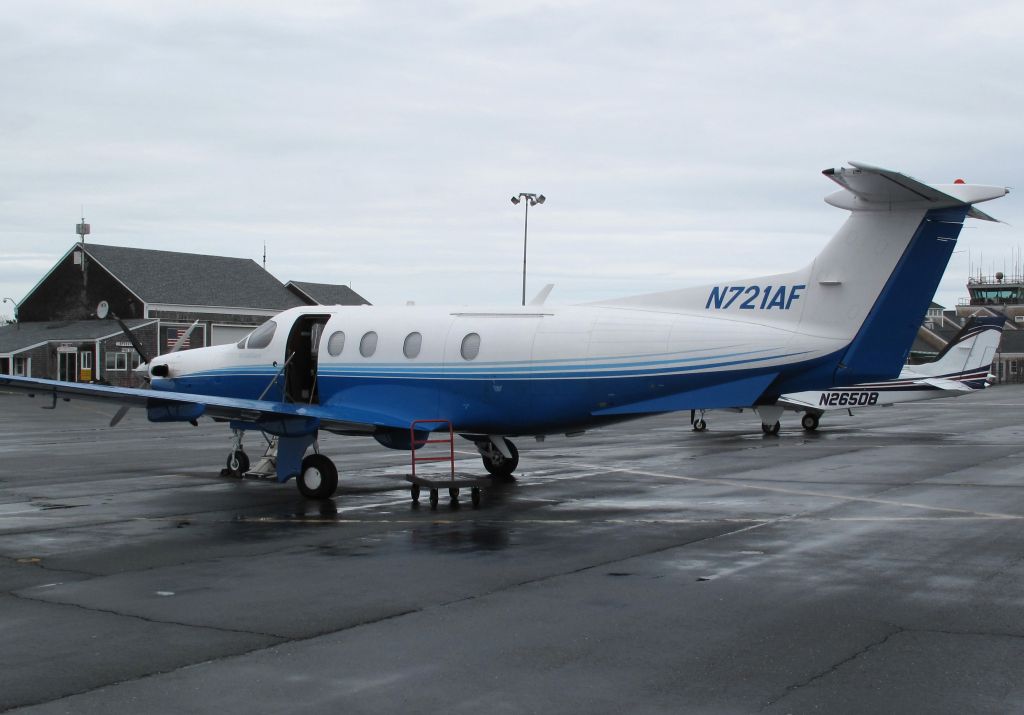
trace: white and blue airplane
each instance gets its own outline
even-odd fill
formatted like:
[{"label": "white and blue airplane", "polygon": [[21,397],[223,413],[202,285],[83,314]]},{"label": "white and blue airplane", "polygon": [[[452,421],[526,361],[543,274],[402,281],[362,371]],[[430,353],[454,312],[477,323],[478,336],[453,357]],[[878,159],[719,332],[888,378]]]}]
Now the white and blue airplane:
[{"label": "white and blue airplane", "polygon": [[536,304],[513,308],[347,307],[306,306],[281,312],[237,344],[194,349],[158,356],[148,364],[152,389],[123,388],[0,375],[0,387],[57,399],[92,398],[145,407],[150,421],[197,421],[201,416],[228,423],[236,435],[228,461],[238,461],[244,431],[257,430],[278,437],[277,480],[295,478],[302,495],[326,499],[337,490],[338,469],[318,448],[318,432],[371,435],[386,447],[409,450],[420,437],[411,432],[415,419],[450,420],[455,432],[476,444],[488,473],[509,476],[518,464],[518,452],[509,437],[569,434],[651,414],[699,408],[758,406],[763,424],[775,423],[783,408],[775,404],[781,395],[888,379],[896,376],[943,273],[966,217],[993,220],[973,205],[1006,195],[1007,188],[962,183],[929,185],[893,171],[853,162],[851,166],[822,172],[841,188],[825,200],[851,215],[809,265],[793,272],[560,308]]},{"label": "white and blue airplane", "polygon": [[[852,414],[853,409],[890,406],[901,403],[967,395],[985,388],[995,379],[990,374],[992,362],[999,345],[1006,317],[970,317],[932,362],[904,366],[896,379],[780,395],[775,404],[785,409],[804,413],[800,423],[805,431],[816,431],[821,417],[826,412],[844,410]],[[708,427],[702,410],[691,415],[693,431],[704,432]],[[772,425],[761,424],[765,434],[778,434],[781,424],[777,421]],[[759,413],[765,407],[754,407]]]}]

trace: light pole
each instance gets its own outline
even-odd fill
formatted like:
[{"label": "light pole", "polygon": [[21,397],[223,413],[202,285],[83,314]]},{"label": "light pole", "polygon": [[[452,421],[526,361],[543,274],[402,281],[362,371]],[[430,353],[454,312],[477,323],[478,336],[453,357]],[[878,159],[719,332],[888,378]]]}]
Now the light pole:
[{"label": "light pole", "polygon": [[14,309],[14,320],[16,324],[16,329],[20,331],[20,322],[18,321],[17,310],[18,307],[16,302],[12,299],[8,297],[4,297],[0,302],[0,305],[7,302],[11,303]]},{"label": "light pole", "polygon": [[526,193],[521,193],[511,198],[512,203],[516,205],[523,201],[525,210],[524,221],[524,244],[523,267],[522,294],[522,305],[525,306],[526,284],[527,246],[528,218],[528,211],[530,206],[542,204],[546,201],[546,197],[542,194]]}]

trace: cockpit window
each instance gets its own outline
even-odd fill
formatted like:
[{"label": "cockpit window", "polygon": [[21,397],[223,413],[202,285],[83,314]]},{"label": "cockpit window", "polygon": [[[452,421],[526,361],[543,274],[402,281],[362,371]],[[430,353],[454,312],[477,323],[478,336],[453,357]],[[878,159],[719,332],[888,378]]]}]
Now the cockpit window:
[{"label": "cockpit window", "polygon": [[270,343],[276,330],[277,325],[272,319],[268,321],[251,333],[247,340],[246,349],[261,349],[267,347]]}]

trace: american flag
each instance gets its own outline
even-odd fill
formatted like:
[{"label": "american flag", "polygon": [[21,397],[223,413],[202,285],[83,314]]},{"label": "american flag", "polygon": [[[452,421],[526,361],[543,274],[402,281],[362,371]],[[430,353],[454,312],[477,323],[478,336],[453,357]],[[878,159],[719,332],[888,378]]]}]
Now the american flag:
[{"label": "american flag", "polygon": [[[179,338],[188,331],[188,328],[168,328],[167,332],[166,349],[168,350],[172,349]],[[190,348],[191,335],[189,335],[184,340],[180,348],[182,351]]]}]

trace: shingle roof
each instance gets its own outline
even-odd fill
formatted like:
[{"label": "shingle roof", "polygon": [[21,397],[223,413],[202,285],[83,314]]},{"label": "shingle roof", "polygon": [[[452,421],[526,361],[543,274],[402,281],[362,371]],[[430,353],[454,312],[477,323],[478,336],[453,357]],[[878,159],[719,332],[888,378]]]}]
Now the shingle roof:
[{"label": "shingle roof", "polygon": [[[72,342],[98,339],[122,332],[117,323],[109,319],[102,320],[27,322],[0,326],[0,353],[9,353],[50,341],[67,341]],[[136,319],[124,321],[129,328],[133,329],[141,325],[155,322],[155,319]]]},{"label": "shingle roof", "polygon": [[319,305],[369,305],[369,302],[346,285],[339,285],[294,281],[289,281],[287,287],[296,289]]},{"label": "shingle roof", "polygon": [[1000,353],[1012,353],[1017,354],[1024,353],[1024,330],[1004,330],[1000,343],[999,350]]},{"label": "shingle roof", "polygon": [[111,246],[88,243],[84,246],[87,253],[147,303],[163,303],[194,306],[198,305],[282,310],[304,304],[282,284],[253,260],[247,259],[146,249]]}]

